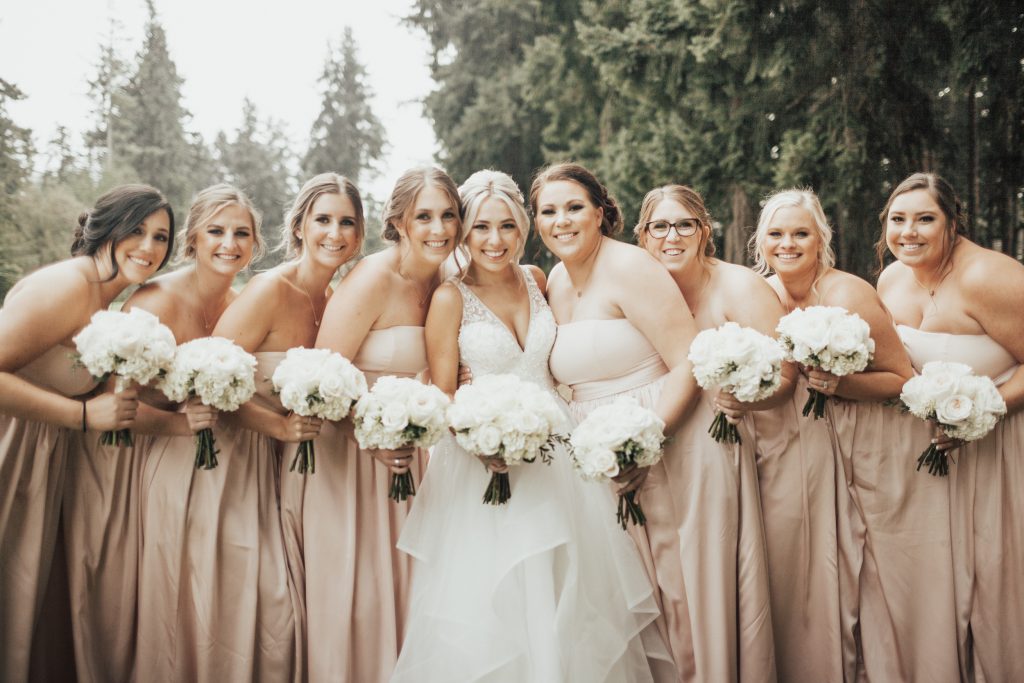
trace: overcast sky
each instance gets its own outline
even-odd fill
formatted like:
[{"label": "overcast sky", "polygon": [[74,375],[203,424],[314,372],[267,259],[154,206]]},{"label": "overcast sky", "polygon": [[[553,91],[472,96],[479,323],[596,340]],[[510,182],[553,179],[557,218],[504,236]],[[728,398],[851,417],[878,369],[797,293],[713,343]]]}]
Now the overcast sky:
[{"label": "overcast sky", "polygon": [[[249,96],[261,116],[283,120],[294,150],[304,152],[310,127],[319,110],[319,78],[326,55],[328,40],[339,41],[346,25],[353,27],[360,61],[368,68],[374,110],[386,130],[388,147],[379,178],[363,182],[364,189],[380,199],[387,196],[395,179],[407,167],[433,161],[437,148],[430,124],[423,116],[421,100],[433,87],[428,68],[429,48],[425,35],[401,25],[400,18],[407,13],[411,0],[290,0],[264,3],[236,0],[155,0],[159,18],[165,29],[171,55],[183,80],[183,104],[193,115],[191,125],[209,144],[220,129],[232,133],[241,122],[241,102]],[[14,122],[32,129],[41,153],[58,125],[65,125],[79,141],[81,133],[91,126],[88,89],[112,16],[121,24],[120,45],[123,57],[133,59],[142,41],[146,16],[144,0],[0,0],[0,76],[18,86],[28,97],[8,107]]]}]

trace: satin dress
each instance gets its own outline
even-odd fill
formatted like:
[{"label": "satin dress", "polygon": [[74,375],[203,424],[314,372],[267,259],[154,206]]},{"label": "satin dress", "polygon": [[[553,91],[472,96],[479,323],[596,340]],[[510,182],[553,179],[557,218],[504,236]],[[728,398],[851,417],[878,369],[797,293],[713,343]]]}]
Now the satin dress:
[{"label": "satin dress", "polygon": [[[61,507],[67,476],[69,430],[41,422],[0,415],[0,586],[0,680],[14,682],[62,677],[60,665],[52,658],[73,659],[63,547],[57,548]],[[57,344],[16,373],[22,378],[38,386],[69,397],[84,395],[97,385],[86,369],[74,365],[75,350]]]},{"label": "satin dress", "polygon": [[[210,470],[196,470],[194,436],[157,437],[144,459],[141,489],[143,538],[141,558],[137,681],[286,681],[295,667],[295,593],[291,584],[279,514],[279,489],[280,443],[261,433],[231,425],[229,419],[220,419],[214,429],[218,466]],[[256,393],[251,400],[282,415],[285,411],[272,393],[271,377],[284,352],[257,352]]]},{"label": "satin dress", "polygon": [[[958,646],[962,678],[969,681],[1024,681],[1024,549],[1024,412],[1019,410],[1004,417],[986,437],[964,445],[953,452],[949,478]],[[988,335],[961,335],[924,331],[898,324],[897,329],[918,371],[929,361],[951,361],[969,364],[977,374],[989,376],[998,386],[1009,379],[1019,368],[1015,357]],[[926,441],[916,445],[908,456],[913,458],[928,445]]]},{"label": "satin dress", "polygon": [[[334,425],[326,422],[315,444],[316,473],[302,475],[287,471],[291,460],[287,457],[282,460],[282,521],[288,549],[290,572],[305,603],[304,654],[302,664],[310,681],[384,681],[392,674],[402,642],[409,603],[409,587],[412,558],[395,547],[413,499],[397,503],[388,498],[391,472]],[[398,326],[370,331],[352,362],[365,373],[369,387],[382,375],[414,377],[427,368],[423,326]],[[426,452],[416,453],[411,467],[418,486],[426,464]]]},{"label": "satin dress", "polygon": [[[663,459],[653,466],[638,496],[648,520],[645,527],[630,526],[630,531],[660,596],[661,629],[672,650],[678,679],[691,681],[772,681],[776,679],[766,552],[754,458],[749,431],[743,445],[717,444],[706,432],[714,417],[711,397],[702,395],[666,447]],[[549,363],[555,379],[573,390],[570,410],[574,419],[581,420],[593,409],[620,396],[634,397],[643,407],[655,408],[668,370],[648,339],[626,319],[578,321],[560,325]]]}]

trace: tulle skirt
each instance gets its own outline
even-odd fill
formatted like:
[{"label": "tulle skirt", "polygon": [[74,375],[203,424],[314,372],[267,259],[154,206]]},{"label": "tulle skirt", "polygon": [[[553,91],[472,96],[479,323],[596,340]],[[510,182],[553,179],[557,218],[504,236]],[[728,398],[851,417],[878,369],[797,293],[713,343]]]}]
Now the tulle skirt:
[{"label": "tulle skirt", "polygon": [[500,507],[481,502],[491,474],[448,435],[432,452],[429,467],[399,542],[399,548],[415,557],[412,606],[404,645],[392,681],[652,681],[650,658],[665,665],[670,658],[655,628],[644,630],[658,616],[651,587],[631,540],[615,523],[615,504],[607,487],[579,479],[565,450],[558,449],[549,465],[539,460],[510,469],[511,499]]}]

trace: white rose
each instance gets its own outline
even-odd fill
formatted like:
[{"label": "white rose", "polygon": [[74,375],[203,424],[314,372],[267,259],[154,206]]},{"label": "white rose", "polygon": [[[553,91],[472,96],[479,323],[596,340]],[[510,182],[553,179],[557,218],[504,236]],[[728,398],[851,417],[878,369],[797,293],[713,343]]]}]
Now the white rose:
[{"label": "white rose", "polygon": [[589,459],[594,472],[605,476],[609,478],[613,478],[619,474],[619,467],[617,457],[614,451],[606,449],[602,449],[591,452]]},{"label": "white rose", "polygon": [[481,455],[494,455],[500,447],[502,442],[502,433],[498,428],[492,425],[483,425],[475,430],[475,438],[474,440]]},{"label": "white rose", "polygon": [[965,423],[971,415],[974,405],[972,400],[968,397],[962,394],[955,394],[939,400],[936,404],[936,417],[940,423],[951,426],[959,426]]},{"label": "white rose", "polygon": [[399,402],[393,402],[384,406],[380,414],[380,421],[385,431],[392,432],[398,432],[406,428],[409,422],[409,416],[404,405]]}]

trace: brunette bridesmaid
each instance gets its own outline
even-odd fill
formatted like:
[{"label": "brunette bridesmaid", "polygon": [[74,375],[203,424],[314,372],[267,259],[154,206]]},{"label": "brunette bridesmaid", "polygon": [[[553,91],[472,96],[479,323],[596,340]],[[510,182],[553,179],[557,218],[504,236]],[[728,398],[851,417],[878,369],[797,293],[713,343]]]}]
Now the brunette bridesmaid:
[{"label": "brunette bridesmaid", "polygon": [[[881,264],[886,248],[897,259],[882,272],[877,289],[892,313],[915,368],[920,370],[927,361],[952,361],[970,365],[977,374],[989,376],[997,385],[1009,411],[989,435],[966,445],[936,432],[921,434],[919,429],[903,456],[910,468],[932,435],[952,459],[948,481],[940,479],[932,485],[949,488],[954,556],[957,629],[957,646],[962,680],[1007,681],[1024,680],[1024,594],[1024,464],[1020,459],[1024,449],[1024,371],[1020,367],[1024,356],[1024,266],[1006,255],[981,247],[967,237],[967,216],[951,185],[935,174],[913,173],[895,188],[880,216],[883,232],[877,246]],[[915,575],[929,601],[944,597],[941,582],[947,580],[934,566],[918,563]],[[950,655],[954,645],[944,640],[944,658]],[[917,479],[934,479],[921,471],[911,473]]]},{"label": "brunette bridesmaid", "polygon": [[[362,451],[352,440],[351,421],[347,419],[336,425],[327,425],[317,444],[317,472],[306,477],[304,494],[296,516],[301,522],[308,632],[308,674],[311,681],[384,681],[391,675],[401,646],[408,603],[411,559],[395,547],[412,500],[396,503],[387,496],[391,473],[412,470],[418,483],[425,466],[425,454],[411,449]],[[381,375],[415,376],[427,369],[423,325],[433,290],[439,283],[439,269],[452,251],[461,225],[461,204],[455,184],[441,169],[434,167],[409,170],[400,177],[383,211],[383,237],[391,246],[360,261],[338,286],[327,307],[315,345],[341,353],[364,372],[370,385]]]},{"label": "brunette bridesmaid", "polygon": [[[957,673],[949,534],[942,520],[948,517],[948,498],[943,487],[916,477],[905,455],[915,425],[897,410],[881,403],[896,398],[912,371],[889,312],[867,282],[834,268],[830,230],[816,196],[807,190],[788,190],[771,196],[763,208],[755,237],[755,260],[761,272],[775,272],[769,280],[788,310],[815,305],[838,306],[858,315],[869,325],[875,345],[874,358],[865,371],[840,378],[820,370],[807,370],[796,395],[792,415],[783,424],[762,423],[767,439],[786,434],[786,423],[796,419],[799,439],[777,454],[765,446],[763,491],[777,483],[776,507],[765,507],[765,518],[795,518],[794,490],[784,483],[795,474],[792,459],[783,457],[801,448],[800,513],[810,515],[797,527],[784,524],[768,537],[774,577],[801,576],[807,589],[787,597],[815,617],[823,655],[830,661],[835,653],[834,633],[839,629],[844,677],[849,680],[956,680]],[[794,416],[809,387],[842,400],[830,400],[825,421],[834,439],[830,450],[811,439],[821,428],[813,419]],[[788,652],[791,658],[804,650],[816,633],[793,630]],[[786,615],[797,628],[802,621],[798,609]]]},{"label": "brunette bridesmaid", "polygon": [[[143,460],[139,499],[142,529],[136,674],[138,680],[208,680],[217,674],[229,678],[252,678],[252,619],[243,608],[233,613],[231,622],[217,621],[216,606],[219,572],[227,572],[241,582],[248,572],[210,542],[217,530],[220,513],[203,505],[217,498],[206,493],[209,487],[223,485],[216,473],[196,470],[194,431],[217,427],[217,412],[195,400],[189,409],[169,403],[159,392],[145,391],[136,424],[135,448]],[[232,186],[221,184],[204,189],[194,198],[180,243],[178,259],[187,265],[138,289],[126,303],[125,308],[140,307],[158,316],[172,331],[179,344],[210,335],[222,312],[237,298],[231,282],[264,248],[259,232],[260,215],[246,195]],[[230,644],[234,656],[224,658],[220,643]],[[236,643],[238,633],[248,633]]]},{"label": "brunette bridesmaid", "polygon": [[[14,681],[75,675],[57,670],[68,663],[59,638],[70,601],[79,680],[127,680],[132,674],[135,613],[136,514],[129,485],[137,463],[117,448],[98,446],[101,431],[131,426],[137,409],[137,390],[86,396],[97,384],[86,371],[73,365],[73,337],[128,286],[143,282],[165,264],[173,242],[173,214],[162,194],[147,185],[125,185],[100,196],[94,208],[80,215],[70,259],[42,268],[23,279],[10,292],[0,313],[0,462],[2,490],[0,508],[0,679]],[[64,563],[53,560],[62,503],[71,577],[70,598],[63,592],[63,604],[47,606],[49,624],[38,622],[48,581],[51,590],[68,591]]]},{"label": "brunette bridesmaid", "polygon": [[[675,658],[675,668],[664,680],[775,680],[766,581],[761,557],[761,585],[740,598],[737,591],[740,578],[754,585],[759,581],[736,567],[740,541],[738,465],[704,434],[711,417],[709,412],[697,442],[687,426],[693,401],[699,396],[685,353],[698,329],[677,285],[657,261],[641,249],[612,239],[623,225],[615,200],[587,169],[574,164],[557,164],[542,171],[535,179],[529,197],[544,244],[562,261],[551,272],[547,297],[560,327],[550,359],[553,376],[574,391],[570,410],[578,420],[596,407],[620,396],[631,396],[666,420],[665,434],[672,438],[662,461],[652,467],[631,469],[619,476],[619,491],[639,490],[648,524],[630,529],[661,598],[663,632]],[[724,499],[706,518],[701,511],[711,490]],[[748,595],[755,604],[750,612],[742,605]],[[739,625],[748,614],[755,614],[751,624]]]},{"label": "brunette bridesmaid", "polygon": [[[757,482],[741,491],[740,514],[751,516],[744,524],[757,541],[763,511],[776,665],[780,681],[834,681],[843,680],[836,565],[835,486],[831,444],[825,424],[797,421],[804,392],[794,399],[795,365],[784,364],[782,384],[772,397],[755,403],[744,403],[725,393],[715,395],[714,407],[737,421],[749,413],[740,427],[742,443],[735,448],[739,459],[757,463]],[[640,209],[640,219],[634,230],[638,243],[666,267],[688,303],[699,330],[709,330],[731,322],[772,337],[784,311],[773,289],[752,269],[718,260],[711,237],[711,218],[701,196],[685,185],[668,185],[650,190]],[[711,423],[706,409],[690,419],[696,436]],[[704,394],[703,402],[711,404],[713,395]]]}]

